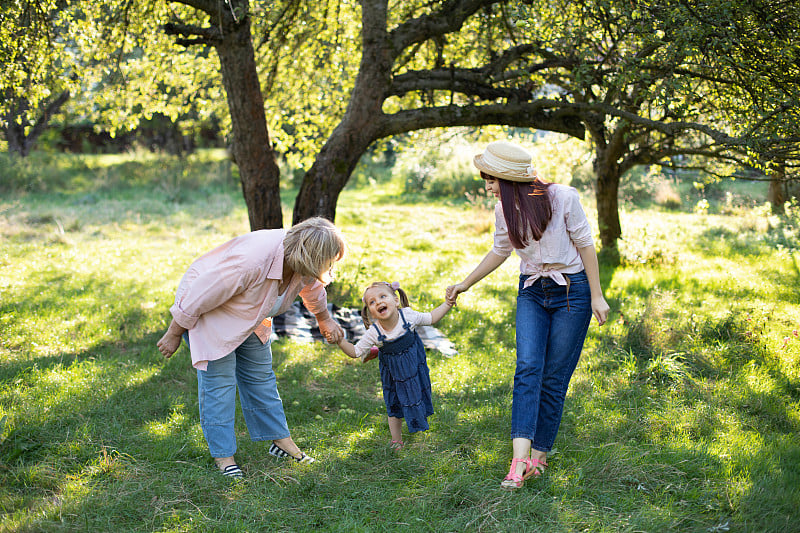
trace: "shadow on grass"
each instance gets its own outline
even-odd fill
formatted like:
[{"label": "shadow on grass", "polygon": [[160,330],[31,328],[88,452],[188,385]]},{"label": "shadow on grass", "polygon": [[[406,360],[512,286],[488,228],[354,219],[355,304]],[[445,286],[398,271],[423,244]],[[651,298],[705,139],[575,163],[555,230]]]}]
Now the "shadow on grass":
[{"label": "shadow on grass", "polygon": [[[35,273],[39,279],[28,280],[32,283],[28,289],[16,292],[10,297],[5,297],[0,306],[0,316],[16,318],[5,329],[3,342],[5,347],[19,356],[6,362],[0,369],[0,383],[19,378],[28,369],[33,368],[39,372],[51,369],[57,365],[69,365],[92,357],[127,356],[128,345],[138,337],[152,314],[139,307],[131,308],[129,301],[144,301],[140,287],[133,283],[123,283],[111,280],[101,280],[88,276],[68,275],[52,271]],[[65,351],[57,355],[39,356],[25,356],[36,343],[69,346],[81,341],[84,336],[99,337],[98,330],[110,329],[119,340],[78,352]],[[38,331],[30,325],[40,321],[43,325]],[[38,336],[34,337],[26,328],[31,328]]]},{"label": "shadow on grass", "polygon": [[[233,504],[259,510],[258,493],[281,485],[282,493],[270,496],[272,503],[292,509],[301,497],[304,520],[294,524],[298,528],[344,519],[320,503],[336,501],[343,483],[366,477],[359,514],[351,517],[358,528],[370,523],[370,516],[393,508],[401,524],[409,502],[426,502],[418,508],[420,518],[433,509],[436,523],[446,523],[454,505],[469,515],[469,520],[485,520],[473,504],[484,501],[483,489],[474,488],[476,472],[448,467],[452,453],[468,461],[478,457],[476,449],[490,455],[499,416],[493,397],[508,395],[507,385],[438,396],[433,428],[442,427],[441,437],[431,432],[410,438],[410,455],[399,461],[384,449],[388,436],[376,362],[369,366],[353,363],[332,347],[275,342],[274,359],[290,425],[300,444],[327,456],[328,465],[296,470],[290,462],[265,459],[265,444],[248,442],[240,411],[237,417],[241,461],[262,479],[236,489],[216,476],[199,430],[195,379],[185,348],[165,363],[153,348],[161,332],[152,332],[152,315],[137,308],[105,309],[100,304],[84,309],[86,316],[104,315],[104,326],[119,334],[119,340],[100,343],[83,350],[40,356],[30,354],[22,342],[12,348],[20,357],[3,365],[0,376],[8,397],[19,395],[40,406],[28,408],[29,418],[15,418],[0,448],[5,512],[29,514],[25,527],[47,529],[56,525],[108,531],[131,523],[147,529],[158,529],[183,520],[222,525]],[[46,292],[30,290],[3,304],[2,312],[32,317],[48,309],[59,309],[59,301],[74,300],[86,292],[95,294],[100,302],[135,300],[138,287],[55,275],[46,280],[53,285]],[[448,475],[404,488],[412,479],[429,476],[430,461],[441,462]],[[509,334],[504,324],[494,324],[483,341]],[[341,450],[343,438],[354,442],[351,452],[331,455],[325,449]],[[467,477],[453,488],[447,480],[450,475]],[[430,353],[433,368],[445,359],[440,353]],[[385,465],[386,470],[371,471],[373,462]],[[470,349],[471,359],[478,360],[485,356]],[[273,524],[285,523],[286,517],[275,517]],[[451,451],[450,440],[455,438],[459,444]],[[443,428],[437,417],[451,422]],[[54,323],[63,323],[63,317],[54,317]],[[444,490],[434,488],[445,482]]]},{"label": "shadow on grass", "polygon": [[[695,523],[670,523],[669,530],[699,530],[727,524],[735,531],[747,525],[746,530],[775,531],[797,519],[798,511],[787,504],[799,496],[797,485],[790,485],[800,474],[798,463],[787,464],[800,447],[774,444],[792,438],[792,429],[759,420],[759,416],[747,416],[739,424],[751,425],[752,430],[762,431],[765,438],[742,449],[732,448],[728,454],[721,454],[714,443],[731,431],[718,418],[721,412],[730,412],[735,406],[714,406],[704,415],[702,401],[691,406],[688,400],[679,412],[662,403],[664,392],[646,385],[631,384],[631,389],[620,389],[606,397],[592,394],[590,390],[580,390],[568,405],[559,438],[561,449],[559,466],[578,473],[580,484],[566,485],[564,497],[569,498],[580,486],[581,495],[593,500],[616,499],[611,505],[617,508],[623,501],[636,502],[639,508],[658,507],[669,517],[669,507],[676,505],[674,516],[685,520],[689,516]],[[767,505],[768,510],[783,509],[788,513],[777,519],[758,514],[764,503],[760,498],[778,500],[777,505]],[[782,471],[768,465],[753,470],[750,465],[766,461],[790,467]],[[766,484],[773,481],[780,484],[768,489]]]},{"label": "shadow on grass", "polygon": [[[765,397],[753,388],[738,391],[726,408],[738,413],[740,426],[782,439],[779,447],[766,442],[745,457],[754,460],[762,453],[771,458],[733,508],[728,500],[726,464],[715,454],[700,448],[686,449],[651,432],[641,419],[658,419],[662,408],[658,399],[669,397],[669,390],[635,382],[603,398],[592,394],[591,387],[576,387],[568,398],[562,430],[548,476],[515,494],[500,492],[498,484],[508,466],[514,323],[487,321],[480,309],[457,309],[457,320],[443,322],[443,329],[459,342],[455,362],[433,351],[428,354],[434,382],[450,383],[444,369],[453,362],[480,369],[463,387],[434,388],[435,411],[430,431],[408,437],[408,446],[401,456],[387,450],[388,436],[376,362],[364,365],[351,361],[330,346],[279,341],[273,345],[275,367],[290,427],[299,444],[321,460],[307,467],[267,457],[264,443],[250,443],[238,412],[239,459],[249,473],[246,482],[233,486],[215,474],[199,428],[195,379],[185,348],[165,363],[153,348],[158,336],[149,313],[133,308],[110,321],[121,337],[80,351],[13,362],[0,369],[2,385],[20,395],[43,385],[39,376],[64,372],[63,380],[77,379],[78,385],[59,398],[68,385],[56,383],[41,393],[57,396],[37,419],[19,420],[0,448],[6,513],[29,513],[28,529],[81,528],[90,530],[157,529],[188,526],[220,530],[268,529],[301,530],[317,529],[366,530],[379,521],[385,528],[415,526],[424,530],[532,530],[546,522],[556,530],[602,529],[603,524],[669,524],[674,514],[695,516],[702,530],[722,523],[733,515],[760,524],[755,507],[767,492],[775,502],[769,509],[798,514],[789,506],[796,494],[797,450],[791,436],[798,429],[778,396]],[[713,439],[722,426],[712,415],[684,421],[684,429],[700,438]],[[58,305],[58,298],[29,292],[8,306],[30,305],[25,314]],[[112,301],[136,293],[136,286],[98,284],[90,288]],[[486,295],[503,301],[512,316],[515,290],[490,290]],[[81,297],[67,279],[61,277],[59,295]],[[779,483],[785,493],[776,493],[769,483]],[[644,504],[648,520],[636,516]]]}]

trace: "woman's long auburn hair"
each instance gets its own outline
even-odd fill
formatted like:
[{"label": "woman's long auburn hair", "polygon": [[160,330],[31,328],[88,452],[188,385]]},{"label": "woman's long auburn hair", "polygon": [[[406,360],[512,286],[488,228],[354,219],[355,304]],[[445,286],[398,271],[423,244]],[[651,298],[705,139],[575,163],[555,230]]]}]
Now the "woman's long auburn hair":
[{"label": "woman's long auburn hair", "polygon": [[546,229],[552,216],[552,206],[548,191],[551,184],[543,181],[538,178],[529,183],[515,182],[497,177],[481,172],[481,176],[485,179],[494,179],[498,181],[500,188],[501,202],[510,240],[513,246],[518,249],[524,248],[529,244],[531,239],[539,241]]}]

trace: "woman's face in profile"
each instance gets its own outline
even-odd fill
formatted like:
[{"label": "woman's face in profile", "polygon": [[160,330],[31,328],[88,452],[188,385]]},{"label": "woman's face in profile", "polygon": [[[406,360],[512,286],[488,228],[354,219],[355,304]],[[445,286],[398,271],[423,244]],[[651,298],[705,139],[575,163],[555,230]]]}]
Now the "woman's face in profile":
[{"label": "woman's face in profile", "polygon": [[334,271],[334,266],[338,259],[332,259],[328,264],[327,268],[326,268],[315,278],[325,286],[329,285],[333,281],[335,276]]},{"label": "woman's face in profile", "polygon": [[495,198],[500,199],[500,188],[499,181],[491,177],[484,179],[485,183],[485,189],[487,193],[492,194]]}]

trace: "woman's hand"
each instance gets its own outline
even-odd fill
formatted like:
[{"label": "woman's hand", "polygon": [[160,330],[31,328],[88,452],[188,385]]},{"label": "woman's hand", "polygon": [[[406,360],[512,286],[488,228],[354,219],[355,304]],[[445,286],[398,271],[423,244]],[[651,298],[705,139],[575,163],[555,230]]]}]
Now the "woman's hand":
[{"label": "woman's hand", "polygon": [[329,344],[338,344],[344,337],[344,332],[340,325],[336,321],[329,317],[318,321],[320,332]]},{"label": "woman's hand", "polygon": [[187,330],[181,326],[173,319],[170,324],[167,330],[160,340],[156,343],[159,350],[166,358],[170,358],[177,350],[181,342],[182,336]]},{"label": "woman's hand", "polygon": [[167,358],[170,358],[177,350],[181,341],[181,336],[175,334],[168,330],[157,343],[158,350]]},{"label": "woman's hand", "polygon": [[603,325],[606,321],[610,310],[609,306],[603,296],[593,298],[591,303],[593,315],[597,318],[599,325]]},{"label": "woman's hand", "polygon": [[454,285],[448,286],[446,290],[446,301],[448,305],[455,306],[456,304],[457,298],[460,293],[466,292],[467,288],[461,283],[459,283]]}]

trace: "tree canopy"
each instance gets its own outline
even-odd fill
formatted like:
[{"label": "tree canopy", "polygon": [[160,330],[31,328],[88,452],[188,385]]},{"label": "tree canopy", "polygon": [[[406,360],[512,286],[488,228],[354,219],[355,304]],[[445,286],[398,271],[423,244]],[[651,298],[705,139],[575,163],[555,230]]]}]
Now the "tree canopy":
[{"label": "tree canopy", "polygon": [[590,140],[594,149],[601,241],[611,247],[621,235],[617,199],[620,178],[634,165],[673,164],[675,155],[711,157],[724,161],[794,169],[798,161],[798,26],[800,18],[796,4],[785,0],[652,0],[643,2],[543,0],[535,3],[492,0],[411,0],[390,5],[387,0],[261,1],[170,0],[157,2],[119,0],[91,3],[68,0],[17,0],[0,6],[0,57],[7,66],[0,81],[4,121],[33,133],[39,118],[66,93],[73,113],[109,130],[133,128],[139,120],[157,113],[186,123],[220,116],[240,173],[252,229],[282,225],[276,151],[308,169],[295,202],[293,221],[316,215],[334,218],[337,198],[362,154],[377,140],[424,128],[499,124],[554,131]]}]

